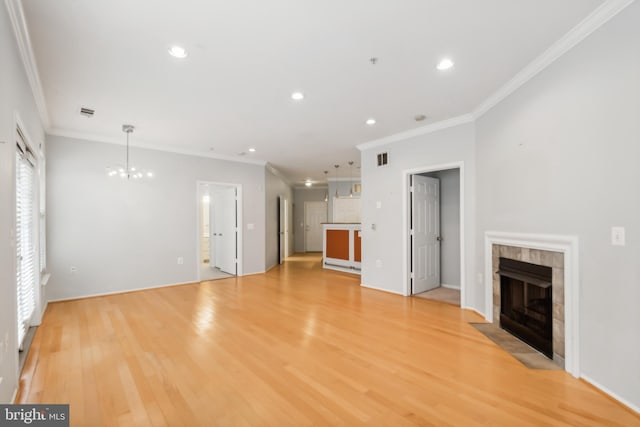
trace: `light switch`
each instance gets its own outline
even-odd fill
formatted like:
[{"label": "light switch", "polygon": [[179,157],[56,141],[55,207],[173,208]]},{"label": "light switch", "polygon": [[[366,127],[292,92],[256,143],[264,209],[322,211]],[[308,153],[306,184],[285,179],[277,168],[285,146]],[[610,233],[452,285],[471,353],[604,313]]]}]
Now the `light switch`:
[{"label": "light switch", "polygon": [[253,223],[248,223],[247,225],[247,229],[250,230],[254,230],[255,227]]},{"label": "light switch", "polygon": [[626,245],[625,238],[625,228],[623,227],[615,226],[611,228],[611,244],[614,246],[624,246]]},{"label": "light switch", "polygon": [[381,201],[376,201],[376,207],[377,209],[381,209],[382,203]]}]

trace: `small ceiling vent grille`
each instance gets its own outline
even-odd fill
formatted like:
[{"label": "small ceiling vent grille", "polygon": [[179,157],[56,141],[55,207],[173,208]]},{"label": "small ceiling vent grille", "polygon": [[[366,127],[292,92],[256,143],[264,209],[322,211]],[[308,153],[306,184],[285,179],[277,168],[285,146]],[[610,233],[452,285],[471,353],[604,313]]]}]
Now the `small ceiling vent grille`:
[{"label": "small ceiling vent grille", "polygon": [[377,156],[377,165],[378,167],[383,166],[388,164],[388,153],[386,152],[382,153],[378,153]]},{"label": "small ceiling vent grille", "polygon": [[83,116],[90,118],[95,114],[95,110],[90,108],[85,107],[81,107],[80,110],[80,114]]}]

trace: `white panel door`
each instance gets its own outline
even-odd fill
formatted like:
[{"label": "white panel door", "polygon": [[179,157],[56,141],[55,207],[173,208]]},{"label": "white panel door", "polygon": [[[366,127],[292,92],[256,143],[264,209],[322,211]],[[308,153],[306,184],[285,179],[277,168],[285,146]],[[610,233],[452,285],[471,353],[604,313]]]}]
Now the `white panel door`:
[{"label": "white panel door", "polygon": [[209,219],[208,229],[209,245],[209,265],[212,270],[217,266],[216,250],[217,238],[217,233],[215,213],[215,205],[216,201],[209,195],[209,202],[206,211],[208,215]]},{"label": "white panel door", "polygon": [[278,215],[279,219],[279,223],[278,227],[279,233],[278,237],[279,239],[279,263],[282,264],[286,256],[285,251],[285,242],[287,237],[285,232],[286,224],[286,200],[278,196],[279,208],[279,213]]},{"label": "white panel door", "polygon": [[327,222],[327,202],[305,202],[304,206],[305,216],[305,252],[322,252],[323,248],[323,244],[322,223]]},{"label": "white panel door", "polygon": [[212,197],[215,248],[215,266],[227,273],[236,275],[236,203],[235,188],[217,190]]},{"label": "white panel door", "polygon": [[439,180],[435,178],[413,175],[412,210],[412,253],[413,293],[418,294],[440,286],[440,235]]}]

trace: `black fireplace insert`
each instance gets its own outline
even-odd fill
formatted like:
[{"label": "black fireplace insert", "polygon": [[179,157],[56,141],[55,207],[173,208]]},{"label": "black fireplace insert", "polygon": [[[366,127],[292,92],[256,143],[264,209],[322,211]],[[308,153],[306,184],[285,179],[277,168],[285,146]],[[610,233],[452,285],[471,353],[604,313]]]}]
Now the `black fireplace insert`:
[{"label": "black fireplace insert", "polygon": [[499,257],[499,271],[500,279],[501,301],[500,326],[550,358],[553,359],[552,320],[552,268],[515,260]]}]

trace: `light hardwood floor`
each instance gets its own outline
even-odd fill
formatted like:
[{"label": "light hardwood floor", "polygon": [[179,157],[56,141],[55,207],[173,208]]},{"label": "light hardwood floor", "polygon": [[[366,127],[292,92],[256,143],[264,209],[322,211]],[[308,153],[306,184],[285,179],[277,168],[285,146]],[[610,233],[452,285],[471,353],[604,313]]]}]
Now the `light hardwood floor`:
[{"label": "light hardwood floor", "polygon": [[71,403],[71,426],[219,426],[355,426],[359,425],[392,426],[542,426],[627,426],[640,425],[640,417],[585,383],[561,371],[536,371],[527,369],[467,323],[481,321],[481,317],[448,304],[417,298],[408,298],[359,287],[359,277],[321,269],[319,256],[296,256],[265,274],[51,304],[38,331],[22,376],[18,402],[28,403]]}]

